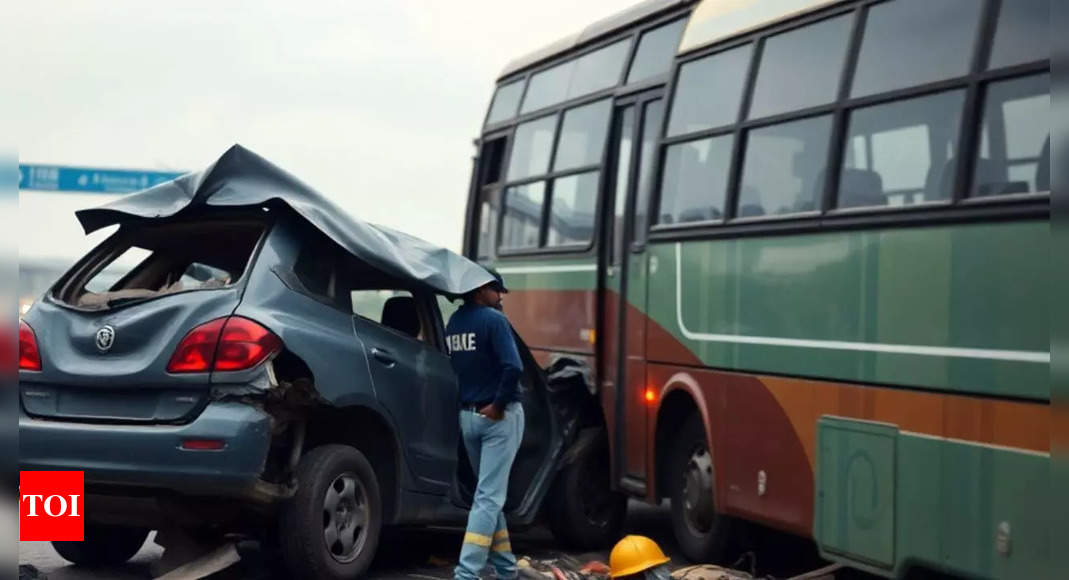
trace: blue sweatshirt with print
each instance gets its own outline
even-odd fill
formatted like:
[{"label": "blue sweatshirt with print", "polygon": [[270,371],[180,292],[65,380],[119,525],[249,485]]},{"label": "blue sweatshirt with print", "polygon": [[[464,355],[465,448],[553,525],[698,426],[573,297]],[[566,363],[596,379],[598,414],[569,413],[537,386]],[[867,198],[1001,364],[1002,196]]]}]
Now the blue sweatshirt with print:
[{"label": "blue sweatshirt with print", "polygon": [[446,328],[446,342],[450,352],[451,364],[458,378],[460,403],[465,405],[492,402],[503,411],[508,403],[519,400],[520,396],[519,378],[522,372],[522,364],[509,322],[503,313],[493,308],[472,303],[466,303],[451,316]]}]

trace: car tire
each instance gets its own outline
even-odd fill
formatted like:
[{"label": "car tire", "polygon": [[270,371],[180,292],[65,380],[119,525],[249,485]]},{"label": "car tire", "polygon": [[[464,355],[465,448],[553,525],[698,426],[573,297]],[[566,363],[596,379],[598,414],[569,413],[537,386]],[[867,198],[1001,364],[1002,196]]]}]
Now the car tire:
[{"label": "car tire", "polygon": [[361,452],[350,446],[331,444],[313,449],[301,459],[297,469],[297,490],[294,496],[282,504],[278,520],[278,539],[282,558],[292,576],[336,580],[358,578],[369,568],[377,550],[382,524],[381,494],[373,468]]},{"label": "car tire", "polygon": [[679,548],[685,557],[694,562],[722,562],[726,554],[727,542],[730,534],[731,520],[722,514],[717,513],[714,500],[715,486],[714,468],[703,423],[699,415],[695,414],[686,420],[676,439],[676,444],[671,451],[666,483],[671,500],[671,520],[674,534]]},{"label": "car tire", "polygon": [[87,523],[84,527],[84,541],[52,541],[52,546],[61,557],[75,565],[92,568],[121,565],[134,556],[143,546],[150,531],[146,529]]},{"label": "car tire", "polygon": [[602,435],[594,444],[573,461],[564,466],[558,474],[547,499],[547,523],[555,538],[569,548],[577,550],[595,550],[608,547],[618,540],[626,516],[627,506],[627,496],[611,489],[611,481],[608,445]]}]

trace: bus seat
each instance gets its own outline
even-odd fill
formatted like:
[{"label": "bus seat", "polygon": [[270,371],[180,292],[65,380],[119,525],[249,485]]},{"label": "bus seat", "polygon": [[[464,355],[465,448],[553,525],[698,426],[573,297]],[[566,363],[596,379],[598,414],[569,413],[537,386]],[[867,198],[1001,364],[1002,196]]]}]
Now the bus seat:
[{"label": "bus seat", "polygon": [[[950,199],[952,195],[956,171],[957,158],[951,158],[938,168],[934,164],[930,167],[926,177],[925,190],[925,197],[926,201],[945,199]],[[981,165],[978,160],[977,168]]]},{"label": "bus seat", "polygon": [[1035,181],[1036,191],[1041,192],[1046,192],[1050,191],[1050,137],[1048,136],[1041,151],[1037,166]]},{"label": "bus seat", "polygon": [[[976,160],[972,184],[972,195],[976,197],[993,196],[1027,192],[1029,187],[1028,182],[1018,181],[1008,181],[1005,169],[999,171],[996,163],[990,159],[981,157]],[[933,199],[948,199],[952,192],[955,175],[955,160],[950,160],[945,164],[940,179],[939,193],[946,196]]]},{"label": "bus seat", "polygon": [[765,210],[761,201],[761,197],[760,192],[751,186],[745,186],[741,188],[739,204],[738,217],[757,217],[765,215]]},{"label": "bus seat", "polygon": [[681,212],[679,219],[680,223],[707,221],[713,218],[713,213],[711,209],[703,208],[690,208]]},{"label": "bus seat", "polygon": [[884,194],[882,178],[877,171],[862,169],[844,168],[841,177],[839,187],[839,208],[883,206],[887,205],[887,199]]},{"label": "bus seat", "polygon": [[758,217],[766,214],[762,205],[753,203],[748,203],[740,206],[738,214],[738,217]]}]

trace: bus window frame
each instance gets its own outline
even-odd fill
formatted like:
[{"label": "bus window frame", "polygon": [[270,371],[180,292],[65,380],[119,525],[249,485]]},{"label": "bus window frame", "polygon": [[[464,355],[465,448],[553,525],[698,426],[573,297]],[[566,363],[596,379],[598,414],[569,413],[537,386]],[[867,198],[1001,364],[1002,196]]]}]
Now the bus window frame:
[{"label": "bus window frame", "polygon": [[630,48],[617,85],[592,93],[560,102],[537,110],[524,113],[519,112],[511,119],[488,125],[486,124],[489,114],[489,103],[483,121],[483,134],[508,128],[513,125],[544,115],[551,111],[557,111],[573,107],[578,103],[610,96],[618,98],[646,91],[652,88],[665,86],[673,73],[676,57],[674,55],[672,65],[659,75],[629,84],[625,84],[627,75],[636,53],[638,41],[642,34],[678,19],[690,17],[693,6],[689,5],[662,13],[628,29],[619,30],[585,45],[573,52],[568,53],[564,56],[557,55],[540,61],[531,67],[510,74],[497,80],[494,86],[495,93],[498,87],[523,79],[525,85],[520,107],[528,89],[530,77],[537,73],[569,60],[577,59],[589,53],[629,37],[631,38]]},{"label": "bus window frame", "polygon": [[[483,139],[487,133],[496,130],[494,128],[505,127],[514,122],[520,115],[519,111],[520,105],[526,96],[530,79],[530,75],[526,73],[510,76],[495,83],[494,89],[483,120]],[[489,116],[498,92],[503,87],[514,83],[523,83],[519,102],[515,111],[512,116],[506,119],[489,124]]]},{"label": "bus window frame", "polygon": [[502,160],[501,174],[504,178],[507,171],[513,143],[513,130],[503,129],[486,133],[474,141],[476,152],[470,186],[469,199],[466,209],[466,224],[464,230],[464,253],[477,259],[494,259],[497,251],[497,234],[495,229],[499,227],[501,210],[499,206],[498,216],[490,225],[492,236],[486,256],[479,256],[479,226],[481,222],[481,203],[485,195],[496,196],[499,204],[503,200],[504,179],[492,184],[480,184],[484,172],[482,152],[484,145],[488,142],[504,138],[506,142]]},{"label": "bus window frame", "polygon": [[[689,19],[694,5],[686,5],[652,16],[629,28],[615,31],[587,44],[573,52],[548,58],[530,67],[499,78],[493,87],[495,92],[501,86],[517,81],[525,83],[516,116],[500,122],[488,124],[491,100],[486,109],[480,138],[475,141],[480,148],[483,141],[504,136],[508,138],[503,171],[506,175],[511,161],[516,127],[525,122],[553,114],[558,114],[558,125],[550,160],[556,156],[556,143],[565,110],[607,98],[613,99],[614,111],[617,100],[634,96],[653,89],[663,89],[669,84],[674,71],[676,57],[664,73],[627,85],[627,76],[636,54],[641,36],[649,31],[679,19]],[[602,222],[605,180],[604,169],[609,141],[600,164],[576,168],[565,172],[554,172],[513,182],[505,179],[496,185],[499,209],[495,222],[491,227],[494,233],[490,252],[491,258],[554,255],[563,255],[581,257],[596,257]],[[583,172],[599,170],[599,187],[593,236],[590,244],[546,247],[543,238],[549,234],[546,227],[540,227],[540,247],[510,249],[501,247],[502,221],[504,217],[505,193],[508,187],[543,180],[547,181],[545,196],[551,199],[553,179]],[[520,112],[533,75],[570,59],[575,59],[626,38],[630,38],[629,49],[616,86],[608,88],[526,113]],[[484,190],[478,186],[478,178],[473,174],[466,211],[466,222],[473,223]],[[478,254],[476,225],[465,225],[466,255]],[[659,179],[657,173],[660,164],[655,155],[652,179]],[[648,200],[652,204],[657,197],[656,182]],[[543,220],[548,220],[549,202],[543,209]]]},{"label": "bus window frame", "polygon": [[[554,58],[544,61],[522,73],[526,80],[527,84],[520,102],[518,113],[510,122],[520,123],[529,117],[533,118],[543,116],[551,111],[559,111],[573,107],[575,103],[598,99],[590,99],[595,95],[607,96],[614,95],[626,79],[626,73],[634,54],[636,30],[631,30],[624,33],[610,35],[584,46],[579,50],[569,54],[563,58]],[[584,56],[622,41],[629,41],[630,45],[621,67],[622,71],[617,80],[616,84],[597,91],[573,97],[530,111],[522,112],[523,104],[532,77],[556,66],[570,62],[576,62]],[[495,84],[495,89],[507,83],[502,80]],[[514,81],[517,77],[510,75],[509,80]]]},{"label": "bus window frame", "polygon": [[[569,110],[609,98],[613,100],[609,120],[610,125],[615,104],[615,98],[600,91],[576,100],[549,113],[544,110],[540,114],[529,119],[516,119],[516,124],[508,130],[510,138],[505,164],[510,163],[516,127],[529,120],[556,115],[556,125],[553,142],[550,151],[550,172],[515,180],[504,179],[499,185],[501,189],[501,209],[498,216],[499,221],[494,241],[495,253],[497,257],[509,257],[563,254],[585,256],[594,254],[597,247],[597,241],[601,226],[605,181],[604,168],[606,163],[611,130],[607,129],[601,157],[598,163],[581,166],[559,171],[553,168],[559,146],[565,113]],[[552,210],[551,205],[554,181],[560,178],[598,170],[597,198],[591,240],[584,244],[572,244],[552,246],[547,246],[548,232],[548,225]],[[538,248],[510,248],[501,245],[501,222],[505,217],[504,206],[507,188],[533,183],[539,181],[546,181],[545,193],[540,224]]]},{"label": "bus window frame", "polygon": [[[991,70],[987,69],[1002,0],[982,0],[980,21],[971,49],[969,70],[965,75],[852,99],[849,94],[857,66],[870,7],[887,0],[860,0],[831,6],[676,56],[665,93],[667,101],[660,131],[647,237],[649,242],[803,232],[848,228],[1049,216],[1050,191],[974,198],[968,196],[976,160],[984,91],[988,84],[1052,71],[1050,58]],[[850,113],[857,109],[919,97],[955,89],[966,91],[958,133],[954,185],[950,199],[905,206],[883,206],[856,208],[835,208]],[[817,211],[775,216],[736,217],[746,137],[751,129],[826,114],[833,116],[827,161],[828,175]],[[830,103],[752,120],[747,118],[766,39],[831,18],[853,14],[853,19],[836,99]],[[736,135],[724,219],[680,224],[658,224],[667,147],[678,143],[730,134]],[[676,95],[679,69],[687,63],[748,44],[754,45],[737,123],[667,138],[667,128]]]}]

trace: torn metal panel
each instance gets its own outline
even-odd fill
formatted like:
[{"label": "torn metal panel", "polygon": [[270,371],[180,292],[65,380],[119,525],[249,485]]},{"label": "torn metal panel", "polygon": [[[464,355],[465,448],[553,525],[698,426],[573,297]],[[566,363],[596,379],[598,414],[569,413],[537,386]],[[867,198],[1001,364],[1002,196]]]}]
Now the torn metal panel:
[{"label": "torn metal panel", "polygon": [[89,233],[107,226],[137,221],[160,220],[204,211],[212,207],[257,207],[280,204],[289,208],[355,256],[390,275],[419,282],[444,293],[456,295],[464,294],[494,279],[482,266],[458,254],[415,237],[383,226],[371,224],[353,217],[314,189],[255,153],[239,145],[234,145],[208,168],[124,197],[103,206],[75,212],[85,231]]}]

